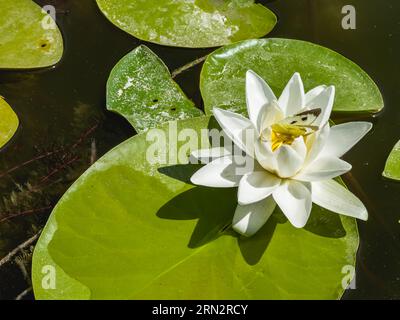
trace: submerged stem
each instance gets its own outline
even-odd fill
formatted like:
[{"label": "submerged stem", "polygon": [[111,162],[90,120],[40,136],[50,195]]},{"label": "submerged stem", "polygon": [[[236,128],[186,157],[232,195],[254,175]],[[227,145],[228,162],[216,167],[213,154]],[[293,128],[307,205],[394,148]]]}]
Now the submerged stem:
[{"label": "submerged stem", "polygon": [[188,63],[181,67],[176,69],[172,72],[171,77],[174,78],[180,74],[197,65],[205,61],[208,56],[209,55],[206,55]]}]

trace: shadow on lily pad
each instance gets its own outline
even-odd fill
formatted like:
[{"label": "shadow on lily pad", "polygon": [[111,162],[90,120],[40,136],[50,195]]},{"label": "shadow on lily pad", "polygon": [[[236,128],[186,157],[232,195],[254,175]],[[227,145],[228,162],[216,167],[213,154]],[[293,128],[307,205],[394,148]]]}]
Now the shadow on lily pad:
[{"label": "shadow on lily pad", "polygon": [[238,238],[238,244],[242,255],[245,261],[250,265],[255,265],[259,262],[266,251],[274,233],[277,226],[279,222],[273,215],[260,230],[256,234],[251,237],[246,237],[242,236]]},{"label": "shadow on lily pad", "polygon": [[187,184],[191,184],[190,178],[196,171],[200,169],[203,165],[199,164],[176,164],[178,165],[174,165],[158,168],[158,172],[169,177],[173,178],[173,179],[181,181]]},{"label": "shadow on lily pad", "polygon": [[313,209],[310,217],[304,229],[312,233],[323,237],[332,238],[342,238],[346,236],[346,232],[342,224],[339,214],[334,213],[313,204]]},{"label": "shadow on lily pad", "polygon": [[[249,265],[254,265],[258,263],[266,251],[278,224],[289,223],[287,219],[278,208],[264,226],[254,235],[248,238],[240,235],[233,231],[232,226],[232,220],[237,204],[237,188],[213,188],[196,186],[193,188],[180,194],[172,199],[159,209],[157,216],[162,219],[181,220],[189,220],[198,219],[188,244],[188,248],[198,248],[222,236],[232,236],[237,238],[239,248],[244,259]],[[307,231],[322,237],[337,238],[343,238],[346,234],[339,216],[329,211],[314,205],[308,222],[304,229]],[[184,165],[174,165],[157,169],[159,172],[170,177],[181,181],[190,184],[190,177],[202,166],[194,164],[188,164]],[[293,232],[297,231],[293,226]]]},{"label": "shadow on lily pad", "polygon": [[249,265],[253,265],[257,264],[265,252],[271,239],[277,223],[276,219],[271,218],[263,228],[254,236],[250,238],[242,237],[231,229],[233,214],[237,205],[236,200],[236,196],[237,190],[233,188],[227,189],[215,189],[203,187],[196,187],[179,195],[167,203],[157,212],[157,216],[163,219],[180,220],[189,220],[198,219],[188,244],[188,248],[198,248],[222,236],[231,236],[237,238],[238,243],[242,256]]},{"label": "shadow on lily pad", "polygon": [[177,196],[164,205],[157,213],[157,216],[164,219],[179,220],[188,220],[199,219],[189,240],[188,247],[195,248],[202,246],[224,234],[230,234],[229,230],[232,222],[232,212],[234,212],[236,205],[234,189],[218,189],[214,190],[206,187],[195,187]]},{"label": "shadow on lily pad", "polygon": [[[241,236],[232,230],[232,220],[237,204],[237,188],[212,188],[195,186],[195,187],[177,196],[168,202],[157,211],[157,216],[163,219],[180,220],[189,220],[198,219],[188,244],[188,248],[198,248],[222,236],[231,236],[236,238],[242,255],[245,260],[249,265],[253,265],[257,264],[265,252],[271,239],[276,226],[280,221],[273,216],[256,235],[250,238]],[[190,183],[190,178],[202,165],[176,165],[160,168],[159,172],[168,176],[186,183]]]}]

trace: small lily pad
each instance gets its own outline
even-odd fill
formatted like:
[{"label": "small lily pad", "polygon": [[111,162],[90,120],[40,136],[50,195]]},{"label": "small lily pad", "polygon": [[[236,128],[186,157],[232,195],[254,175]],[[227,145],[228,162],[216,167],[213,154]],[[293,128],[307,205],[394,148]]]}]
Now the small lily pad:
[{"label": "small lily pad", "polygon": [[14,135],[17,130],[19,125],[19,121],[17,116],[8,103],[0,96],[0,148],[4,146]]},{"label": "small lily pad", "polygon": [[133,126],[138,131],[145,130],[167,121],[181,119],[185,119],[202,115],[201,110],[197,109],[192,101],[188,99],[179,86],[173,80],[168,69],[162,61],[148,48],[142,45],[138,47],[128,54],[115,66],[110,75],[107,85],[107,108],[124,116]]},{"label": "small lily pad", "polygon": [[56,24],[48,14],[43,11],[41,7],[31,0],[1,0],[0,25],[0,69],[25,69],[46,67],[51,66],[59,62],[63,53],[63,41],[61,33]]},{"label": "small lily pad", "polygon": [[192,0],[188,1],[176,0],[97,0],[98,5],[105,16],[115,25],[130,34],[142,40],[170,46],[187,47],[214,47],[245,39],[262,37],[273,29],[277,21],[275,14],[260,4],[255,4],[253,0]]},{"label": "small lily pad", "polygon": [[400,180],[400,140],[394,147],[389,156],[387,160],[383,174],[384,177],[395,180]]},{"label": "small lily pad", "polygon": [[[163,125],[156,130],[142,133],[129,139],[109,152],[78,179],[56,206],[36,246],[33,258],[33,287],[37,299],[324,299],[338,299],[344,291],[343,279],[349,276],[347,270],[355,265],[355,255],[358,245],[358,235],[355,219],[334,214],[315,206],[305,229],[295,229],[278,209],[263,228],[252,238],[243,238],[232,232],[230,227],[237,202],[237,189],[218,189],[197,187],[186,182],[199,166],[179,163],[173,160],[168,163],[149,162],[148,151],[154,147],[154,139],[148,139],[148,134],[156,134],[167,139],[156,142],[164,155],[173,154],[182,147],[186,153],[201,147],[209,147],[208,140],[201,139],[203,130],[216,128],[215,121],[207,117],[171,122]],[[188,150],[188,139],[177,139],[169,134],[174,127],[192,137]]]},{"label": "small lily pad", "polygon": [[261,76],[270,86],[278,97],[288,81],[295,72],[299,72],[304,82],[305,89],[309,90],[321,84],[336,86],[336,94],[334,111],[338,112],[365,113],[374,113],[380,111],[383,107],[383,99],[378,88],[371,78],[356,64],[330,49],[304,41],[285,39],[260,39],[240,42],[218,49],[208,57],[203,66],[201,77],[201,91],[205,106],[206,113],[210,115],[212,108],[217,107],[227,109],[237,112],[246,113],[245,84],[245,75],[247,70],[251,69]]}]

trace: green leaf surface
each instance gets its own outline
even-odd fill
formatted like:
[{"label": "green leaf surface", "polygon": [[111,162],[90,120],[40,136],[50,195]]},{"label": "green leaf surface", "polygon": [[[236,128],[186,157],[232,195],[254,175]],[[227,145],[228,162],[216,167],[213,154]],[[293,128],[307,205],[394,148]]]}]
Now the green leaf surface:
[{"label": "green leaf surface", "polygon": [[17,130],[19,125],[19,121],[17,116],[8,103],[0,96],[0,148],[4,146],[14,135]]},{"label": "green leaf surface", "polygon": [[192,118],[203,114],[200,110],[196,108],[193,102],[189,100],[180,88],[173,80],[168,69],[162,61],[148,48],[142,45],[135,49],[127,55],[115,66],[110,75],[107,85],[107,108],[124,116],[133,126],[138,131],[142,131],[156,126],[164,122],[172,120]]},{"label": "green leaf surface", "polygon": [[262,37],[271,31],[277,22],[276,16],[268,9],[260,4],[255,4],[253,0],[97,0],[98,5],[105,16],[115,25],[130,34],[142,40],[164,45],[182,47],[214,47],[246,39]]},{"label": "green leaf surface", "polygon": [[387,160],[383,174],[384,177],[395,180],[400,180],[400,140],[394,147],[389,156]]},{"label": "green leaf surface", "polygon": [[[338,299],[343,293],[342,280],[347,275],[341,272],[345,266],[354,266],[358,240],[356,224],[354,219],[331,213],[315,206],[305,229],[295,229],[278,209],[256,236],[249,238],[240,237],[230,229],[237,200],[236,189],[217,189],[193,186],[186,182],[199,165],[178,164],[173,158],[174,150],[183,150],[184,160],[190,150],[209,146],[208,138],[202,139],[205,128],[217,128],[214,118],[200,117],[165,124],[156,131],[152,130],[132,137],[108,153],[79,178],[58,203],[36,246],[33,259],[33,283],[36,298],[41,299],[293,299]],[[156,142],[164,150],[154,154],[171,160],[168,164],[155,164],[148,161],[150,148]],[[56,269],[55,289],[48,288],[46,266],[52,266]],[[193,138],[177,140],[172,133],[175,126]],[[166,139],[152,140],[149,135],[153,132]]]},{"label": "green leaf surface", "polygon": [[51,66],[59,62],[63,53],[63,41],[62,36],[57,26],[49,15],[42,10],[43,9],[31,0],[0,0],[1,9],[0,14],[0,69],[25,69],[46,67]]},{"label": "green leaf surface", "polygon": [[245,75],[247,70],[251,69],[257,73],[267,82],[278,97],[293,74],[297,71],[301,74],[306,91],[322,84],[336,86],[336,94],[334,111],[341,112],[357,112],[374,113],[380,111],[383,107],[383,100],[379,89],[371,79],[359,66],[332,50],[304,41],[284,39],[261,39],[259,40],[249,40],[227,46],[217,50],[209,56],[203,66],[201,77],[201,91],[205,106],[206,113],[211,115],[211,110],[215,107],[223,108],[242,113],[246,113],[245,84]]}]

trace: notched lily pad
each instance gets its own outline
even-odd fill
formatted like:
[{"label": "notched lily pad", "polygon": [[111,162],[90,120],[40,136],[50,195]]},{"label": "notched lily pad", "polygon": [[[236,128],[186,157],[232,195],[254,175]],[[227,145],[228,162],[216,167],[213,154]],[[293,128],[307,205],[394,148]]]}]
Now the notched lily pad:
[{"label": "notched lily pad", "polygon": [[[186,182],[199,166],[182,164],[172,161],[167,164],[150,164],[148,151],[157,143],[161,150],[160,157],[183,147],[185,152],[210,145],[200,134],[207,128],[215,128],[215,122],[206,117],[166,123],[154,131],[145,132],[131,138],[111,151],[97,162],[71,187],[55,208],[36,246],[33,258],[33,284],[36,298],[45,299],[217,299],[338,299],[344,291],[342,284],[344,266],[354,266],[358,240],[355,219],[334,214],[315,206],[305,229],[295,229],[278,210],[257,234],[250,238],[242,238],[229,230],[237,200],[237,190],[196,187]],[[54,268],[56,288],[48,291],[43,284],[43,268],[50,265]],[[186,129],[187,139],[170,140],[170,129],[176,126],[179,130]],[[166,139],[146,139],[151,132]]]},{"label": "notched lily pad", "polygon": [[62,36],[56,24],[48,14],[43,11],[41,7],[31,0],[1,0],[0,25],[0,69],[25,69],[46,67],[51,66],[59,62],[63,53],[63,41]]},{"label": "notched lily pad", "polygon": [[245,85],[245,75],[247,70],[251,69],[261,76],[270,86],[277,96],[279,96],[287,82],[295,72],[300,72],[306,91],[322,84],[336,86],[336,94],[334,112],[357,112],[374,113],[380,111],[383,107],[383,98],[377,86],[367,74],[356,64],[330,49],[304,41],[285,39],[261,39],[259,40],[249,40],[227,46],[217,50],[209,56],[203,66],[201,77],[201,91],[205,106],[206,113],[211,114],[212,108],[218,107],[244,113],[246,112]]},{"label": "notched lily pad", "polygon": [[0,148],[4,146],[14,135],[17,130],[19,125],[19,121],[17,116],[8,103],[4,99],[4,98],[0,96]]},{"label": "notched lily pad", "polygon": [[200,110],[196,108],[193,102],[189,100],[180,88],[173,80],[168,69],[162,61],[148,48],[142,45],[138,47],[127,55],[115,66],[110,75],[107,85],[107,108],[124,116],[133,126],[138,131],[146,130],[164,122],[172,120],[183,119],[199,116],[203,114]]},{"label": "notched lily pad", "polygon": [[273,29],[277,21],[275,14],[260,4],[255,4],[253,0],[133,0],[97,0],[98,5],[105,16],[115,25],[130,34],[142,40],[170,46],[187,47],[214,47],[246,39],[262,37]]},{"label": "notched lily pad", "polygon": [[399,180],[400,182],[400,140],[394,147],[389,156],[387,160],[383,174],[384,177],[395,180]]}]

